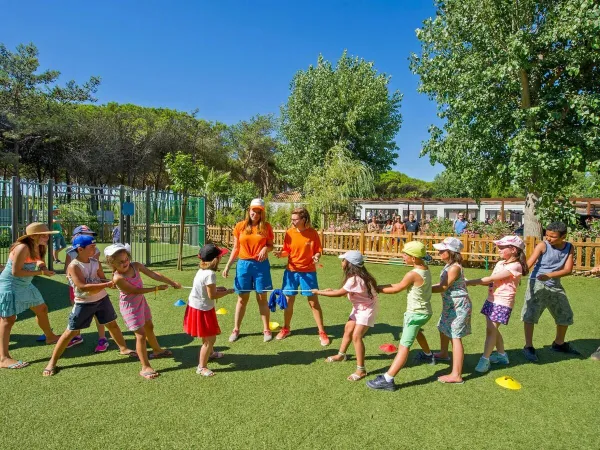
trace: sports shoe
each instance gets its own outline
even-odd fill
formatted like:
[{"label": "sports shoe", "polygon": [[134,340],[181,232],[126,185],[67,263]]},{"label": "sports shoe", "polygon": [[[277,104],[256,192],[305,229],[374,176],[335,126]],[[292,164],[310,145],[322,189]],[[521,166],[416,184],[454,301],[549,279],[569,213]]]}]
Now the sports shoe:
[{"label": "sports shoe", "polygon": [[272,340],[273,338],[272,334],[270,330],[267,330],[263,331],[263,333],[264,336],[263,339],[264,342],[268,342]]},{"label": "sports shoe", "polygon": [[287,328],[283,327],[277,335],[276,338],[278,340],[282,340],[289,336],[291,332],[289,328]]},{"label": "sports shoe", "polygon": [[394,391],[398,388],[393,381],[387,381],[383,375],[379,375],[374,379],[366,382],[367,387],[376,390],[381,390]]},{"label": "sports shoe", "polygon": [[490,369],[490,360],[485,358],[482,356],[479,361],[476,367],[475,366],[475,371],[479,372],[480,373],[485,373],[489,371]]},{"label": "sports shoe", "polygon": [[416,356],[414,359],[415,362],[425,363],[431,365],[435,365],[435,358],[433,354],[433,352],[431,355],[427,355],[422,351],[420,351]]},{"label": "sports shoe", "polygon": [[233,330],[229,338],[229,342],[235,342],[239,337],[239,330]]},{"label": "sports shoe", "polygon": [[322,331],[320,331],[319,334],[319,338],[321,346],[327,346],[330,344],[330,340],[326,332]]},{"label": "sports shoe", "polygon": [[555,351],[558,352],[570,354],[575,355],[581,355],[581,353],[572,347],[568,342],[564,342],[563,344],[557,344],[553,341],[551,348]]},{"label": "sports shoe", "polygon": [[536,362],[539,360],[536,354],[536,351],[534,347],[524,347],[523,349],[523,353],[526,359],[531,362]]},{"label": "sports shoe", "polygon": [[67,348],[71,348],[72,347],[80,344],[83,343],[83,339],[81,335],[78,335],[71,339],[72,340],[68,343]]},{"label": "sports shoe", "polygon": [[509,363],[509,359],[506,353],[503,355],[497,352],[493,352],[490,357],[489,359],[490,363],[495,364],[501,364],[508,365]]},{"label": "sports shoe", "polygon": [[108,349],[109,345],[109,343],[107,339],[105,338],[101,338],[98,342],[98,343],[94,351],[95,353],[99,353],[104,352]]},{"label": "sports shoe", "polygon": [[600,347],[589,357],[593,360],[600,361]]}]

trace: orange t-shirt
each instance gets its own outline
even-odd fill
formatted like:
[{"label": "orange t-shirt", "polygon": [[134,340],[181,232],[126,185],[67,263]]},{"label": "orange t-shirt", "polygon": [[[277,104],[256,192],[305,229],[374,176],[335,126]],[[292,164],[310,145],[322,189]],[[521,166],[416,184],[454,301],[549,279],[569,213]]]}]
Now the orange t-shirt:
[{"label": "orange t-shirt", "polygon": [[240,247],[239,254],[239,259],[257,259],[259,253],[267,244],[267,242],[273,242],[274,238],[273,230],[270,224],[266,222],[265,227],[266,235],[264,236],[257,233],[257,227],[253,225],[251,234],[246,234],[245,227],[245,221],[237,223],[234,229],[234,235],[237,239]]},{"label": "orange t-shirt", "polygon": [[316,268],[312,258],[317,253],[322,253],[321,243],[318,232],[312,228],[308,228],[300,232],[295,228],[291,228],[286,231],[284,240],[283,251],[289,253],[287,270],[295,272],[314,272]]}]

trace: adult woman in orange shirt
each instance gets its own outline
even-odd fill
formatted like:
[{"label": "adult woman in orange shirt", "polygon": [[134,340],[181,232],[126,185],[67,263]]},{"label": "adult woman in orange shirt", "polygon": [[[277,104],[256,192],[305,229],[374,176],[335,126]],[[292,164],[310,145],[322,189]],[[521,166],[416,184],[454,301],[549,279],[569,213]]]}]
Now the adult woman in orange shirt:
[{"label": "adult woman in orange shirt", "polygon": [[317,295],[311,293],[311,289],[318,289],[315,263],[319,261],[322,251],[320,239],[316,230],[311,227],[309,212],[304,208],[295,208],[291,214],[292,227],[287,230],[284,240],[284,245],[280,252],[274,253],[278,257],[288,257],[288,264],[283,277],[282,290],[287,300],[287,307],[284,311],[284,325],[275,339],[285,339],[290,333],[290,327],[293,311],[295,296],[299,293],[307,297],[310,306],[318,329],[319,339],[322,346],[328,346],[330,341],[324,329],[322,311]]},{"label": "adult woman in orange shirt", "polygon": [[235,291],[238,295],[234,321],[234,328],[229,338],[229,342],[233,342],[238,339],[242,322],[251,291],[255,290],[263,327],[264,342],[271,341],[272,335],[269,326],[269,312],[266,290],[272,290],[272,284],[268,254],[273,248],[274,233],[272,228],[265,218],[265,205],[263,200],[259,198],[252,200],[244,220],[235,225],[234,232],[234,244],[228,261],[222,273],[226,277],[235,258],[239,256],[234,284]]}]

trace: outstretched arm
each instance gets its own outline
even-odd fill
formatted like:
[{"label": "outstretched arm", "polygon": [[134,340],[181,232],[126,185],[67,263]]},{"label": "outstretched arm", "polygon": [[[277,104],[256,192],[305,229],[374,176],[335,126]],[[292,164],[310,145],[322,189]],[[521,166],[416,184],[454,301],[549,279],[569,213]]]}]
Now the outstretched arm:
[{"label": "outstretched arm", "polygon": [[454,265],[446,272],[446,276],[441,279],[440,283],[432,286],[432,293],[443,293],[459,278],[461,270],[458,266]]},{"label": "outstretched arm", "polygon": [[405,275],[401,282],[395,284],[381,285],[377,286],[377,292],[387,294],[391,294],[398,293],[406,289],[415,283],[418,280],[414,277],[419,275],[415,274],[417,273],[411,271]]},{"label": "outstretched arm", "polygon": [[155,280],[169,285],[176,289],[181,288],[181,284],[172,280],[169,278],[157,272],[155,272],[147,268],[142,264],[138,262],[134,262],[133,264],[136,269],[140,272]]},{"label": "outstretched arm", "polygon": [[347,295],[348,293],[349,292],[342,288],[337,290],[329,289],[321,290],[317,289],[313,289],[310,291],[314,294],[327,297],[341,297]]}]

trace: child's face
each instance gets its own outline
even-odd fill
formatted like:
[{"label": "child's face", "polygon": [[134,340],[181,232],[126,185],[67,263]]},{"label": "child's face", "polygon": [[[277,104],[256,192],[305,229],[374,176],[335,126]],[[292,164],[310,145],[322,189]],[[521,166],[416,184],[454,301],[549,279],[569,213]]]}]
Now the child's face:
[{"label": "child's face", "polygon": [[79,255],[89,258],[95,255],[96,253],[96,244],[91,244],[79,250]]},{"label": "child's face", "polygon": [[346,268],[348,264],[348,262],[344,259],[342,259],[341,264],[342,269],[346,269]]},{"label": "child's face", "polygon": [[504,260],[508,260],[512,258],[512,257],[516,255],[516,248],[512,246],[498,246],[498,250],[500,257]]},{"label": "child's face", "polygon": [[548,229],[545,233],[545,238],[552,246],[561,245],[564,241],[565,236],[560,236],[562,235],[558,232],[554,231],[548,231]]},{"label": "child's face", "polygon": [[437,252],[439,256],[442,261],[447,262],[450,258],[450,252],[447,250],[441,250]]},{"label": "child's face", "polygon": [[414,257],[411,256],[405,253],[402,253],[401,255],[404,261],[407,265],[414,265]]},{"label": "child's face", "polygon": [[115,270],[120,273],[125,273],[129,269],[130,263],[130,259],[128,254],[124,250],[113,257],[112,265]]}]

